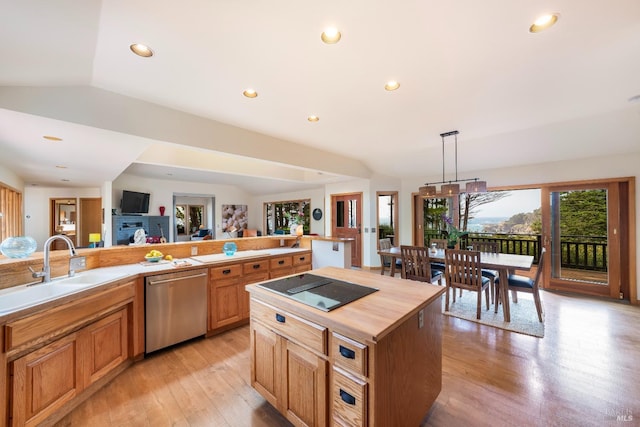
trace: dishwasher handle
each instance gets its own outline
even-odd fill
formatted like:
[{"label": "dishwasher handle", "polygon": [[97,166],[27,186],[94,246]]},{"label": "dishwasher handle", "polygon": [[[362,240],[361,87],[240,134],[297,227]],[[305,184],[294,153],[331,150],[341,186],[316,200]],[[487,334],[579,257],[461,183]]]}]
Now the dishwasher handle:
[{"label": "dishwasher handle", "polygon": [[147,284],[151,286],[167,283],[185,280],[186,279],[191,279],[196,278],[203,277],[207,275],[207,273],[201,273],[196,275],[184,276],[168,279],[153,281],[154,280],[149,280]]}]

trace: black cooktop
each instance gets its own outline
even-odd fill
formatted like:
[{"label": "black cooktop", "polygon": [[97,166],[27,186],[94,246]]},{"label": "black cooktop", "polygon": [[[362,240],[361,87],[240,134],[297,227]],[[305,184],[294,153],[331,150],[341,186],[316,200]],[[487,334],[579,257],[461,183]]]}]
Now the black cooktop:
[{"label": "black cooktop", "polygon": [[356,300],[377,291],[378,289],[355,284],[321,276],[310,274],[299,274],[301,275],[276,280],[256,285],[261,287],[288,297],[310,306],[327,312]]}]

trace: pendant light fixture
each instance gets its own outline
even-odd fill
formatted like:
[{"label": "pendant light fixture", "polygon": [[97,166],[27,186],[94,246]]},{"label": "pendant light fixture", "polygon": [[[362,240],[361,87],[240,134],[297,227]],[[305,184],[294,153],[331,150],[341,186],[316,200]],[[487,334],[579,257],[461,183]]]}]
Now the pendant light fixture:
[{"label": "pendant light fixture", "polygon": [[[438,182],[428,183],[419,188],[419,195],[423,197],[432,197],[438,195],[444,197],[448,197],[456,195],[460,193],[460,182],[466,182],[465,193],[481,193],[487,191],[487,185],[486,181],[480,181],[479,178],[465,179],[458,179],[457,162],[457,136],[460,132],[455,130],[440,134],[442,141],[442,181]],[[455,180],[445,181],[445,138],[450,136],[455,136]],[[435,184],[442,184],[439,192]]]}]

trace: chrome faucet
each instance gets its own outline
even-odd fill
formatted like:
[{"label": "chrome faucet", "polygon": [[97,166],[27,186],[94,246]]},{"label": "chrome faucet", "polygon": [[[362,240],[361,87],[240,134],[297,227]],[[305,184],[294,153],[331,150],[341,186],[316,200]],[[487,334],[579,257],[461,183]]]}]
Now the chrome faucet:
[{"label": "chrome faucet", "polygon": [[[42,278],[42,282],[46,283],[51,281],[50,252],[51,250],[51,244],[54,240],[59,239],[64,240],[67,244],[69,248],[69,252],[71,257],[76,257],[76,251],[73,243],[67,236],[63,235],[54,235],[49,237],[44,244],[44,253],[43,268],[41,272],[35,272],[30,266],[29,269],[31,270],[33,278]],[[69,277],[74,276],[75,272],[70,266],[69,273],[68,271]]]}]

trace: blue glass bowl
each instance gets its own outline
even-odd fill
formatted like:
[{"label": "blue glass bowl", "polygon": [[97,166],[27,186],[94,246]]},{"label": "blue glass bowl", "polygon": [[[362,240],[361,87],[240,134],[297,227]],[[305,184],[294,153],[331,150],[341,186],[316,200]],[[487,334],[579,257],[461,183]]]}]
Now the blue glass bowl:
[{"label": "blue glass bowl", "polygon": [[223,251],[225,255],[230,256],[234,255],[237,250],[237,246],[235,242],[226,242],[223,246]]},{"label": "blue glass bowl", "polygon": [[37,242],[32,237],[26,236],[21,236],[19,237],[10,237],[4,240],[0,245],[0,252],[5,256],[11,258],[25,258],[30,256],[37,249]]}]

